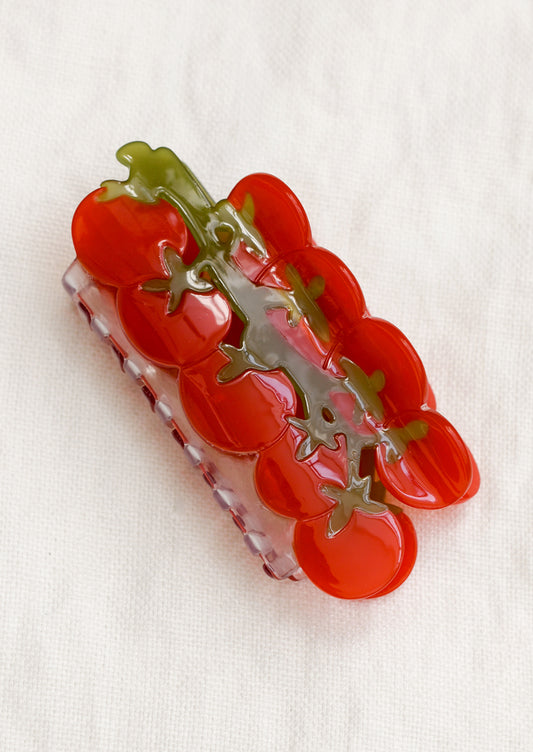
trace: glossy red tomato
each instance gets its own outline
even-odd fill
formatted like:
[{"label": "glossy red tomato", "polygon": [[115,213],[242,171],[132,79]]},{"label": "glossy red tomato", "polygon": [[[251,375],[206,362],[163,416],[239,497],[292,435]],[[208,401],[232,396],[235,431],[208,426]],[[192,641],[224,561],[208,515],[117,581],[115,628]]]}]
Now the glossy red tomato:
[{"label": "glossy red tomato", "polygon": [[202,361],[180,372],[179,381],[180,396],[188,418],[196,431],[208,442],[219,449],[240,453],[253,453],[267,447],[279,438],[288,428],[286,417],[295,413],[297,402],[293,386],[284,374],[277,371],[261,372],[249,370],[228,382],[220,383],[217,379],[217,375],[230,359],[218,349]]},{"label": "glossy red tomato", "polygon": [[376,450],[376,466],[380,479],[393,496],[410,506],[428,509],[442,508],[463,499],[475,485],[478,475],[471,454],[455,429],[441,414],[430,410],[412,410],[399,414],[384,427],[388,429],[403,429],[411,423],[421,421],[427,425],[427,431],[424,437],[408,441],[400,458],[394,461],[387,460],[387,446],[381,443]]},{"label": "glossy red tomato", "polygon": [[408,554],[405,548],[413,542],[404,538],[404,529],[397,516],[390,511],[379,514],[371,514],[354,509],[348,524],[334,536],[328,537],[328,515],[297,522],[294,533],[294,551],[301,567],[312,582],[326,592],[337,597],[347,599],[366,598],[382,593],[391,586],[401,571],[403,558],[406,554],[410,562],[414,561],[412,550]]},{"label": "glossy red tomato", "polygon": [[387,321],[371,317],[364,317],[352,329],[344,334],[343,339],[334,353],[331,362],[331,367],[340,375],[344,370],[340,364],[342,357],[348,358],[360,367],[369,378],[375,371],[381,371],[384,376],[384,387],[377,392],[383,406],[383,418],[376,422],[383,422],[399,411],[418,407],[425,403],[429,395],[427,379],[423,365],[413,346],[400,330]]},{"label": "glossy red tomato", "polygon": [[146,357],[163,366],[186,366],[204,358],[217,348],[229,328],[232,317],[230,305],[224,296],[218,291],[198,294],[186,290],[179,305],[174,313],[168,314],[168,293],[154,293],[145,291],[139,286],[120,288],[117,294],[117,309],[122,326],[132,344]]},{"label": "glossy red tomato", "polygon": [[255,472],[255,486],[263,503],[276,513],[297,519],[304,519],[320,515],[332,509],[334,501],[321,492],[322,486],[331,484],[344,487],[347,480],[347,462],[344,444],[335,451],[321,445],[307,459],[300,461],[295,458],[298,447],[305,436],[304,432],[290,425],[288,430],[272,445],[260,453]]},{"label": "glossy red tomato", "polygon": [[268,256],[261,260],[241,247],[234,257],[235,261],[249,279],[255,280],[269,264],[285,252],[311,244],[311,233],[306,213],[294,193],[280,180],[270,175],[258,173],[246,177],[233,188],[228,199],[233,206],[251,218],[254,226],[260,233],[266,245]]},{"label": "glossy red tomato", "polygon": [[76,211],[73,222],[73,237],[78,258],[89,273],[101,283],[117,286],[117,311],[124,330],[132,344],[144,355],[160,365],[174,367],[192,363],[202,359],[216,348],[228,330],[232,317],[230,305],[221,293],[215,291],[198,294],[188,291],[184,293],[176,310],[170,313],[168,309],[169,296],[167,292],[149,292],[142,289],[142,282],[170,277],[164,258],[164,248],[172,247],[185,264],[192,263],[199,250],[179,213],[163,200],[156,204],[144,204],[126,196],[107,201],[102,200],[103,188],[85,198]]},{"label": "glossy red tomato", "polygon": [[115,286],[130,285],[148,279],[164,276],[165,268],[162,254],[165,246],[173,247],[187,264],[193,261],[198,252],[198,248],[179,213],[164,200],[155,205],[144,204],[126,196],[121,196],[110,201],[101,200],[105,190],[100,189],[88,195],[77,208],[72,222],[72,235],[78,259],[91,276],[102,283]]}]

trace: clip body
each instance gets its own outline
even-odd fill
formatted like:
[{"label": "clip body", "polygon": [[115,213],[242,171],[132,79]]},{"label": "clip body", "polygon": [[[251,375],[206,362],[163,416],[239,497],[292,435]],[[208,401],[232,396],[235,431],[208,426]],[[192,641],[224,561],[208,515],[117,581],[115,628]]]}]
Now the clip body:
[{"label": "clip body", "polygon": [[278,579],[307,577],[323,590],[340,598],[370,598],[390,592],[406,579],[416,559],[416,535],[410,519],[394,500],[412,507],[438,509],[470,498],[479,487],[479,476],[471,453],[450,423],[438,411],[419,356],[404,335],[389,322],[370,316],[357,280],[338,258],[313,243],[307,217],[296,196],[280,181],[266,174],[250,175],[238,183],[226,200],[215,202],[187,168],[170,150],[135,142],[122,147],[116,156],[130,171],[127,181],[107,181],[80,204],[73,219],[73,239],[78,259],[65,274],[64,284],[96,330],[115,350],[125,370],[134,377],[193,463],[201,468],[219,503],[231,512],[251,550],[262,557],[267,572]]}]

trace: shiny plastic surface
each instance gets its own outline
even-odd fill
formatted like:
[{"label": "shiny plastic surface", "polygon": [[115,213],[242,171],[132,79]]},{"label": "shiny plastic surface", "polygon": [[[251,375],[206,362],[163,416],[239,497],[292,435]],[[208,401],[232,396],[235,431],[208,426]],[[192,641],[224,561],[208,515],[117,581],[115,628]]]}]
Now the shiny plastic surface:
[{"label": "shiny plastic surface", "polygon": [[80,204],[73,219],[73,238],[78,258],[97,289],[104,285],[129,347],[171,379],[186,422],[199,441],[235,465],[245,460],[253,466],[253,501],[284,526],[294,545],[279,555],[299,566],[318,587],[339,598],[370,598],[390,592],[406,579],[416,559],[416,536],[410,519],[391,500],[426,509],[438,509],[471,497],[480,479],[471,454],[453,427],[439,413],[420,358],[407,338],[393,324],[370,316],[357,281],[339,258],[312,243],[308,220],[298,199],[280,180],[264,174],[247,176],[233,189],[228,200],[215,203],[184,164],[168,149],[153,150],[139,141],[121,148],[117,158],[131,170],[127,181],[108,181]]}]

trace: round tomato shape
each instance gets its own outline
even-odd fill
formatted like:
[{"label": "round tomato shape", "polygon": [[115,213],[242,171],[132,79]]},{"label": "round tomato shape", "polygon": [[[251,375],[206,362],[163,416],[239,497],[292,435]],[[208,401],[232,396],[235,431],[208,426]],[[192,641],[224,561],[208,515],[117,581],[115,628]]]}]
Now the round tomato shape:
[{"label": "round tomato shape", "polygon": [[146,357],[163,366],[186,366],[204,358],[217,348],[230,326],[232,315],[229,303],[219,291],[197,294],[189,290],[185,291],[176,311],[168,313],[168,293],[154,293],[143,290],[141,286],[132,286],[119,289],[117,295],[117,309],[122,326],[131,343]]},{"label": "round tomato shape", "polygon": [[342,357],[347,358],[361,368],[368,377],[377,371],[381,371],[383,375],[383,387],[377,392],[383,407],[382,417],[374,416],[377,423],[382,423],[400,411],[421,406],[429,396],[427,379],[423,365],[413,346],[400,330],[387,321],[371,317],[365,317],[360,320],[353,329],[343,335],[342,342],[334,352],[330,366],[340,375],[344,369],[342,365]]},{"label": "round tomato shape", "polygon": [[367,598],[379,594],[392,584],[401,568],[406,546],[403,529],[396,515],[389,510],[379,514],[370,514],[356,509],[345,527],[333,536],[328,536],[328,515],[297,522],[294,533],[294,551],[301,567],[312,582],[327,593],[340,598],[350,599]]},{"label": "round tomato shape", "polygon": [[287,377],[279,371],[260,372],[249,370],[227,382],[218,382],[217,375],[230,360],[221,350],[217,350],[191,368],[182,369],[179,376],[179,387],[181,399],[187,416],[195,430],[208,442],[220,449],[238,453],[252,453],[264,449],[278,439],[288,428],[286,417],[295,413],[297,402],[295,392]]},{"label": "round tomato shape", "polygon": [[258,173],[247,176],[234,187],[228,198],[229,202],[247,218],[260,233],[265,243],[268,253],[267,257],[262,259],[246,251],[245,247],[241,247],[234,255],[234,261],[250,279],[255,280],[268,265],[279,256],[290,250],[304,247],[311,243],[311,232],[306,214],[301,204],[293,192],[279,179],[267,174]]},{"label": "round tomato shape", "polygon": [[163,200],[156,204],[145,204],[124,195],[109,201],[102,200],[105,193],[102,188],[88,195],[77,208],[72,221],[72,236],[78,259],[87,272],[101,283],[115,286],[130,285],[146,279],[161,277],[165,268],[162,255],[164,247],[171,246],[187,264],[191,263],[198,252],[198,248],[179,213]]},{"label": "round tomato shape", "polygon": [[305,460],[296,460],[296,453],[300,444],[305,436],[304,432],[291,425],[279,440],[260,453],[255,470],[255,484],[259,495],[264,504],[276,513],[297,519],[304,519],[324,514],[334,506],[334,501],[320,491],[324,485],[336,485],[340,488],[345,486],[347,479],[347,462],[344,443],[335,451],[321,445]]},{"label": "round tomato shape", "polygon": [[376,468],[382,482],[392,495],[410,506],[428,509],[442,508],[463,499],[475,484],[477,472],[469,451],[454,427],[440,414],[431,410],[411,410],[396,416],[385,427],[394,436],[394,431],[401,431],[412,423],[425,424],[425,436],[407,441],[402,440],[403,448],[400,458],[391,457],[386,443],[380,444],[376,450]]}]

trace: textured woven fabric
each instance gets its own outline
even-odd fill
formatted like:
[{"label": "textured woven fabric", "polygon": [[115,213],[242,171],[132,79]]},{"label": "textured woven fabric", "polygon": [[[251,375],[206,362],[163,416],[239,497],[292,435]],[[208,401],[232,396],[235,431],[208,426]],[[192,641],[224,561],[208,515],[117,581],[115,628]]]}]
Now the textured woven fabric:
[{"label": "textured woven fabric", "polygon": [[[0,442],[0,747],[7,752],[352,751],[531,750],[533,571],[531,552],[533,271],[533,7],[530,0],[314,1],[31,2],[0,1],[0,135],[2,150],[0,341],[2,404]],[[246,551],[239,534],[110,355],[81,322],[59,283],[73,255],[69,221],[78,202],[104,179],[125,176],[113,152],[135,138],[170,147],[186,161],[215,197],[223,197],[242,176],[257,171],[273,172],[292,187],[308,211],[316,242],[336,252],[355,272],[373,314],[391,320],[407,334],[422,357],[442,411],[463,435],[479,462],[483,485],[476,499],[455,509],[411,513],[419,535],[419,561],[406,584],[383,600],[338,602],[309,585],[270,581]]]}]

